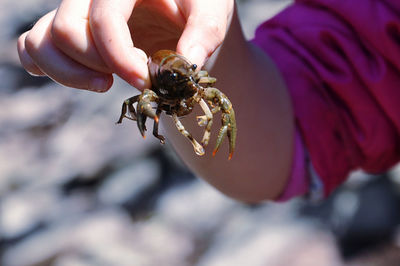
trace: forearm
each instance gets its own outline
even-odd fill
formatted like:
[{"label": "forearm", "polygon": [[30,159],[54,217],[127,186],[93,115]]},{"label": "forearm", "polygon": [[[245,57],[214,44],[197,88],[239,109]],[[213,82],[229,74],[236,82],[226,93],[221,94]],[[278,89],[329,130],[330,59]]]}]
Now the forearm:
[{"label": "forearm", "polygon": [[[185,138],[178,134],[174,125],[168,121],[165,125],[168,137],[177,152],[187,165],[198,175],[227,195],[244,201],[255,202],[262,200],[276,198],[282,191],[289,177],[292,158],[294,123],[290,100],[285,86],[274,65],[264,53],[244,39],[237,17],[235,14],[225,40],[219,50],[209,61],[207,67],[211,75],[217,78],[216,87],[226,94],[232,102],[235,111],[238,131],[235,153],[232,160],[228,161],[227,140],[214,158],[211,155],[217,132],[221,124],[217,115],[214,123],[211,141],[206,150],[206,155],[200,157],[194,154],[192,147]],[[194,121],[197,114],[192,114],[183,121],[188,129],[196,138],[200,138],[204,128],[200,128]]]}]

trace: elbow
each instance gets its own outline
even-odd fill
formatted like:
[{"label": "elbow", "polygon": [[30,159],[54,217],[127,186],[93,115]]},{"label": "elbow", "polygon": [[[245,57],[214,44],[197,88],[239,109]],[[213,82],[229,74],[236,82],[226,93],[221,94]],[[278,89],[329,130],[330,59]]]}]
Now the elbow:
[{"label": "elbow", "polygon": [[251,205],[255,204],[259,204],[274,201],[276,201],[282,193],[284,188],[279,186],[276,184],[271,184],[267,187],[268,186],[253,186],[249,185],[247,186],[241,185],[236,187],[232,184],[228,185],[225,184],[222,188],[213,184],[214,187],[226,196],[242,203]]}]

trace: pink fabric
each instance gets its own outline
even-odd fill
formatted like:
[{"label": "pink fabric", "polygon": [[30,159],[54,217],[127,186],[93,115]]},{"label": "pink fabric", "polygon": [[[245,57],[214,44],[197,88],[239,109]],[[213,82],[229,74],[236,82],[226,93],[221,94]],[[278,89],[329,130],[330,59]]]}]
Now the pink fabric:
[{"label": "pink fabric", "polygon": [[259,46],[273,59],[283,75],[291,95],[299,129],[316,172],[323,180],[325,197],[345,180],[351,170],[361,168],[368,172],[377,173],[387,170],[400,160],[400,0],[298,0],[275,17],[261,25],[257,30],[253,42]]},{"label": "pink fabric", "polygon": [[288,200],[294,197],[303,195],[307,193],[310,185],[310,181],[306,172],[305,157],[305,152],[301,137],[298,131],[296,131],[295,135],[294,152],[291,173],[288,183],[284,191],[276,201],[279,202],[283,202]]}]

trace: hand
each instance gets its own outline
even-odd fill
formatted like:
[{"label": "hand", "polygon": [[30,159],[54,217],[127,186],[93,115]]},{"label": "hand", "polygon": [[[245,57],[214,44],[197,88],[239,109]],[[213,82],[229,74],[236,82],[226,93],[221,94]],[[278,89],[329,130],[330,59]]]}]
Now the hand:
[{"label": "hand", "polygon": [[149,87],[149,80],[147,64],[147,56],[160,49],[168,49],[175,50],[200,67],[222,42],[232,17],[234,5],[233,0],[125,0],[63,0],[58,9],[51,12],[42,17],[31,30],[21,35],[18,41],[18,50],[21,62],[25,69],[33,75],[45,75],[66,86],[100,92],[107,91],[111,86],[113,81],[112,74],[116,74],[138,89]]}]

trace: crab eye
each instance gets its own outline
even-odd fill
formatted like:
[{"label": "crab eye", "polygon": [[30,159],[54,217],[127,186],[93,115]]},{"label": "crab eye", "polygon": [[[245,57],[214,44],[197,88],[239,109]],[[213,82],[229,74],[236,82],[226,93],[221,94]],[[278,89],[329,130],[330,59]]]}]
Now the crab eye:
[{"label": "crab eye", "polygon": [[193,71],[196,70],[197,66],[196,64],[193,64],[192,63],[191,68]]},{"label": "crab eye", "polygon": [[175,72],[174,72],[170,74],[171,78],[175,80],[178,78],[178,74]]}]

